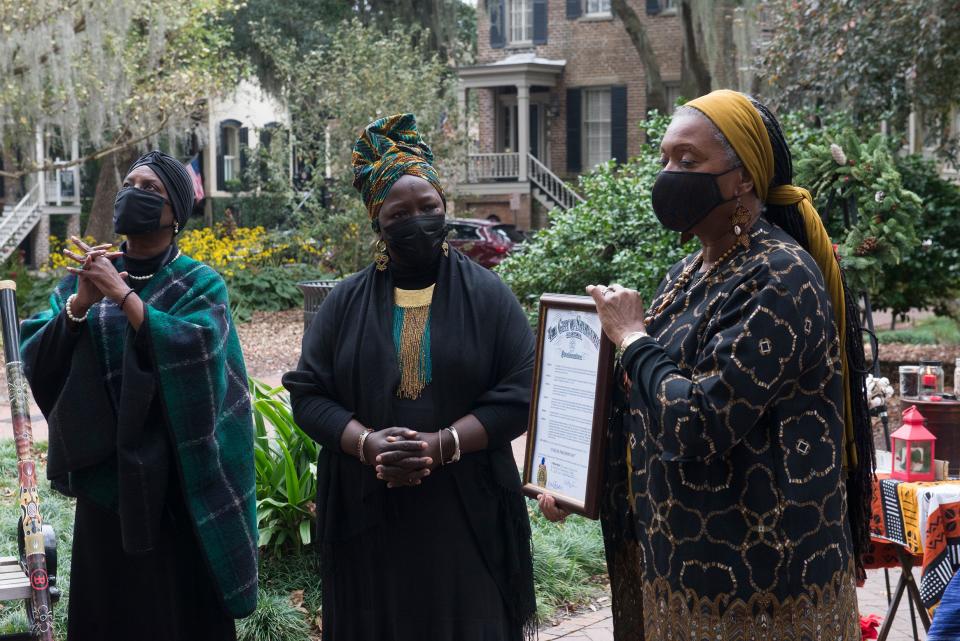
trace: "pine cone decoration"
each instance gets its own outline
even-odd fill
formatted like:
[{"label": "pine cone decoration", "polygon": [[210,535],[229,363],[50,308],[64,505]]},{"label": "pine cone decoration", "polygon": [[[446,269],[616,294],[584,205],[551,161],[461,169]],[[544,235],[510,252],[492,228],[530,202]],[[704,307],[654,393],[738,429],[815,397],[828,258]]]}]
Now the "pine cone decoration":
[{"label": "pine cone decoration", "polygon": [[854,253],[858,256],[865,256],[875,251],[878,245],[878,241],[876,237],[871,236],[864,239],[862,243],[857,247]]},{"label": "pine cone decoration", "polygon": [[836,143],[832,143],[830,146],[831,155],[835,162],[840,166],[846,165],[848,161],[843,149],[838,145]]}]

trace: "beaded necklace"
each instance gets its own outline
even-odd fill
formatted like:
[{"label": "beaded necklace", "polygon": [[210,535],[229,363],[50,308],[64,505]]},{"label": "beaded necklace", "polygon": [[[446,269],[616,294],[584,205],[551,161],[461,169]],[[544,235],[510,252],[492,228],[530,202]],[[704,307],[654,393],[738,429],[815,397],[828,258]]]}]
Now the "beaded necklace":
[{"label": "beaded necklace", "polygon": [[[155,276],[157,272],[146,275],[137,276],[128,273],[128,278],[137,281],[146,281]],[[177,253],[174,257],[167,265],[177,260],[181,256],[181,251],[178,249]]]},{"label": "beaded necklace", "polygon": [[[673,303],[681,291],[685,289],[694,274],[702,264],[702,249],[693,262],[682,272],[668,292],[664,295],[659,304],[655,306],[652,312],[646,315],[644,319],[644,325],[649,326],[655,318],[659,316],[666,308]],[[722,263],[730,257],[737,248],[742,245],[735,243],[722,254],[698,280],[702,281],[714,274]]]}]

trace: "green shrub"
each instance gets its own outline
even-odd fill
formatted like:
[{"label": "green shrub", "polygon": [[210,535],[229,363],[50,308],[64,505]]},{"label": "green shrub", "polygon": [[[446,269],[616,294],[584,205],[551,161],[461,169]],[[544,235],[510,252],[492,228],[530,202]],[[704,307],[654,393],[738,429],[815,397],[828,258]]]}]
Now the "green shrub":
[{"label": "green shrub", "polygon": [[237,621],[237,635],[238,641],[310,641],[310,627],[303,613],[292,606],[288,598],[280,595],[262,595],[254,613],[244,619]]},{"label": "green shrub", "polygon": [[919,321],[914,328],[877,332],[878,342],[885,343],[894,343],[924,345],[960,345],[960,326],[954,319],[947,317],[934,317]]},{"label": "green shrub", "polygon": [[303,294],[297,285],[299,281],[328,278],[329,274],[318,266],[303,264],[252,266],[224,275],[236,321],[241,322],[254,310],[267,311],[280,311],[302,307],[303,303]]},{"label": "green shrub", "polygon": [[294,423],[288,395],[282,387],[270,388],[250,378],[250,388],[253,404],[255,427],[255,459],[259,545],[272,547],[277,554],[287,546],[297,550],[311,542],[311,530],[315,509],[314,499],[317,487],[317,460],[320,447]]},{"label": "green shrub", "polygon": [[533,553],[533,566],[537,600],[538,616],[543,620],[550,618],[557,609],[566,605],[582,603],[599,591],[601,583],[597,579],[606,575],[606,567],[600,523],[572,515],[562,524],[551,523],[541,515],[535,503],[530,501]]}]

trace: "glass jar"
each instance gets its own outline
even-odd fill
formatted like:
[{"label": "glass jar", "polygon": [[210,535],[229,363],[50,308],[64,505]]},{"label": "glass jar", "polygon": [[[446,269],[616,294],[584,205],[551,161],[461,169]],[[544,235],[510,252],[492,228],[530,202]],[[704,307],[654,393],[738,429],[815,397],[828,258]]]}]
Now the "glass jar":
[{"label": "glass jar", "polygon": [[954,385],[953,392],[959,401],[960,399],[960,357],[957,357],[955,362],[954,377]]},{"label": "glass jar", "polygon": [[941,361],[925,360],[920,362],[918,374],[919,378],[919,391],[921,398],[937,395],[942,395],[944,382],[944,372]]},{"label": "glass jar", "polygon": [[905,398],[914,399],[918,397],[919,393],[919,380],[918,375],[919,367],[915,365],[905,365],[899,367],[899,381],[900,397]]}]

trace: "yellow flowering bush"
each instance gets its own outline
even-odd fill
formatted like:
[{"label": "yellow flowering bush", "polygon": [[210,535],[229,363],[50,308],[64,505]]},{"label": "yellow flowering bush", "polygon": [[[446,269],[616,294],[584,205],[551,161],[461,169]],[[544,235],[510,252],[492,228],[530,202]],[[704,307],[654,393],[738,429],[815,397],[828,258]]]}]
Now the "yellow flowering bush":
[{"label": "yellow flowering bush", "polygon": [[[49,257],[47,263],[39,267],[40,271],[46,273],[54,273],[65,272],[67,266],[76,266],[77,263],[63,254],[63,249],[68,249],[76,253],[80,253],[76,246],[67,238],[61,239],[54,235],[49,236]],[[84,236],[81,240],[88,245],[92,246],[97,244],[96,239],[91,236]]]},{"label": "yellow flowering bush", "polygon": [[311,244],[307,239],[297,236],[279,238],[267,233],[263,227],[237,227],[229,233],[225,226],[217,224],[214,228],[207,227],[185,231],[178,239],[178,245],[184,254],[213,267],[227,276],[232,276],[236,271],[252,267],[277,266],[281,264],[298,262],[317,263],[324,259],[324,252]]}]

